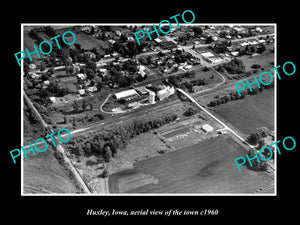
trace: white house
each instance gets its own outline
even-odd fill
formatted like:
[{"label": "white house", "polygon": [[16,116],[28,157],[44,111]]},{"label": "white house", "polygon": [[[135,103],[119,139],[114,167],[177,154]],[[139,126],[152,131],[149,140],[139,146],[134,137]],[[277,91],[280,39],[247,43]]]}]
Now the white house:
[{"label": "white house", "polygon": [[87,75],[83,73],[79,73],[78,75],[77,73],[78,79],[79,77],[82,81],[83,80],[87,78]]}]

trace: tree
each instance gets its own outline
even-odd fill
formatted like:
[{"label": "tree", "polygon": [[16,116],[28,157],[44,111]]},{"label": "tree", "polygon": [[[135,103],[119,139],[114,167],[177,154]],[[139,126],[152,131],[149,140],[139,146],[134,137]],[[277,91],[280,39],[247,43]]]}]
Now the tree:
[{"label": "tree", "polygon": [[93,71],[92,69],[88,68],[86,71],[87,78],[91,80],[94,79],[95,75],[94,69]]},{"label": "tree", "polygon": [[213,41],[212,36],[207,36],[205,40],[205,43],[208,44],[209,44]]},{"label": "tree", "polygon": [[75,100],[72,105],[74,109],[74,112],[77,113],[78,113],[79,109],[79,105],[77,101]]},{"label": "tree", "polygon": [[192,108],[188,108],[188,109],[185,113],[184,111],[184,116],[188,116],[186,117],[190,116],[195,115],[193,114],[197,113],[197,110]]},{"label": "tree", "polygon": [[112,154],[110,146],[107,144],[104,148],[104,159],[108,162],[110,162],[112,157]]},{"label": "tree", "polygon": [[101,177],[104,178],[108,177],[109,173],[109,171],[107,167],[105,167],[102,172]]},{"label": "tree", "polygon": [[84,112],[88,104],[87,103],[86,99],[83,99],[82,104],[82,106],[81,106],[83,110]]},{"label": "tree", "polygon": [[192,29],[195,35],[197,36],[198,35],[202,35],[203,33],[203,31],[201,27],[193,26]]},{"label": "tree", "polygon": [[258,142],[262,139],[261,135],[257,132],[253,132],[255,133],[251,133],[247,138],[247,142],[252,145],[254,145],[258,144]]}]

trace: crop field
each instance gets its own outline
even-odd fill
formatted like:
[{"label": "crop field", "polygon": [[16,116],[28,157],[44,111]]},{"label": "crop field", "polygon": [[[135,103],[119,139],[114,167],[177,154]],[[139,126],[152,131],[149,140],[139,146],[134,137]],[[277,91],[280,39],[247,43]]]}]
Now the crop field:
[{"label": "crop field", "polygon": [[215,112],[220,115],[228,122],[234,125],[240,130],[246,134],[249,134],[259,127],[266,127],[270,129],[270,130],[274,130],[274,89],[265,89],[264,91],[255,95],[251,96],[246,96],[245,99],[236,101],[231,101],[225,104],[218,105],[214,109]]},{"label": "crop field", "polygon": [[222,136],[202,142],[174,151],[169,152],[163,155],[140,161],[134,164],[134,168],[122,171],[109,176],[109,187],[111,193],[254,193],[259,189],[263,190],[270,187],[273,182],[273,177],[263,172],[257,172],[251,171],[243,167],[241,172],[238,171],[234,159],[244,154],[245,149],[228,136]]},{"label": "crop field", "polygon": [[162,135],[166,138],[169,138],[177,135],[180,134],[186,133],[190,131],[191,130],[187,127],[183,127],[185,128],[178,129],[174,131],[169,132]]},{"label": "crop field", "polygon": [[257,74],[259,74],[264,71],[268,71],[275,66],[270,63],[274,62],[274,53],[268,50],[265,51],[265,52],[256,56],[250,57],[245,55],[237,58],[242,59],[244,66],[245,64],[245,71],[249,71],[253,69],[250,67],[254,64],[259,64],[263,70],[258,73],[254,73]]}]

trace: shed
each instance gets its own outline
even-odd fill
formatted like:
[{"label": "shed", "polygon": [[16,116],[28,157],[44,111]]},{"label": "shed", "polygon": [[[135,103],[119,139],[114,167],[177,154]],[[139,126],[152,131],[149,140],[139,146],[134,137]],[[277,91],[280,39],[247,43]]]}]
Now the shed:
[{"label": "shed", "polygon": [[215,129],[213,127],[208,124],[205,124],[200,128],[207,133],[212,131]]}]

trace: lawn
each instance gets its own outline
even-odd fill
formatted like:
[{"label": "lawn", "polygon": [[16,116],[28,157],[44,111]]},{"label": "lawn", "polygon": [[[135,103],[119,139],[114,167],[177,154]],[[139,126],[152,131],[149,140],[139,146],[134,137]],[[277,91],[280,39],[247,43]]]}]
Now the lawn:
[{"label": "lawn", "polygon": [[274,88],[270,89],[266,89],[262,92],[252,96],[247,95],[244,99],[235,101],[231,101],[225,104],[218,105],[214,109],[215,112],[220,115],[228,122],[236,126],[240,130],[246,134],[249,134],[259,127],[266,127],[270,129],[270,130],[274,130]]},{"label": "lawn", "polygon": [[[76,39],[75,43],[80,44],[82,49],[91,50],[96,47],[104,46],[108,46],[108,43],[101,40],[99,40],[94,37],[93,36],[82,33],[75,33]],[[68,42],[72,42],[73,38],[71,34],[70,36],[69,34],[65,36],[66,41]],[[69,46],[72,48],[75,48],[75,46],[73,45]]]},{"label": "lawn", "polygon": [[233,141],[230,137],[221,136],[216,138],[202,142],[159,156],[140,161],[134,164],[134,168],[122,171],[109,176],[109,187],[111,193],[254,193],[257,189],[269,187],[273,183],[273,178],[265,173],[251,171],[243,167],[241,172],[238,171],[234,159],[242,155],[243,147]]}]

